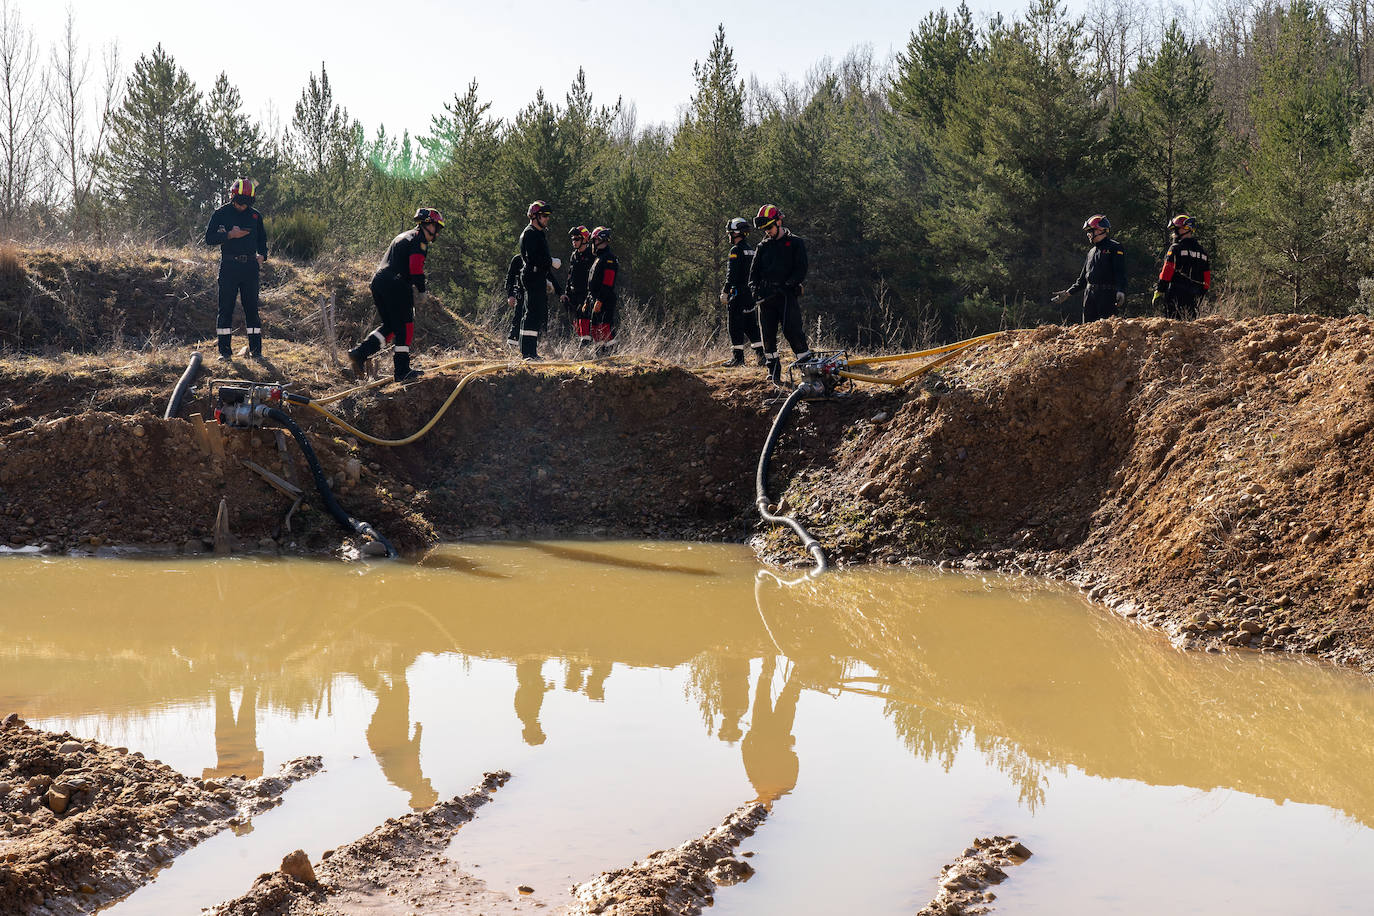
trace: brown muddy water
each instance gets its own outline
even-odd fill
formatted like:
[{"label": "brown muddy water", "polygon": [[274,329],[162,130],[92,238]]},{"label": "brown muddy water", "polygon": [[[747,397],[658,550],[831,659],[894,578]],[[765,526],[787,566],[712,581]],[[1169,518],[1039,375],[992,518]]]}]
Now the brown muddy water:
[{"label": "brown muddy water", "polygon": [[936,874],[976,836],[1014,832],[1036,855],[997,890],[1000,912],[1024,914],[1203,912],[1369,912],[1366,863],[1374,858],[1374,690],[1365,678],[1323,665],[1267,656],[1186,654],[1059,587],[1024,579],[887,569],[845,570],[802,585],[781,585],[743,547],[652,543],[529,543],[442,547],[420,564],[236,560],[3,559],[0,569],[0,713],[17,710],[34,725],[128,746],[194,775],[261,774],[298,755],[323,754],[327,771],[288,791],[282,806],[186,854],[111,914],[190,913],[241,892],[298,846],[314,857],[391,817],[467,790],[487,770],[507,768],[515,777],[454,841],[453,858],[504,892],[524,883],[553,908],[568,901],[568,885],[704,833],[741,802],[770,800],[773,815],[745,845],[758,874],[718,893],[714,913],[913,913],[934,895]]}]

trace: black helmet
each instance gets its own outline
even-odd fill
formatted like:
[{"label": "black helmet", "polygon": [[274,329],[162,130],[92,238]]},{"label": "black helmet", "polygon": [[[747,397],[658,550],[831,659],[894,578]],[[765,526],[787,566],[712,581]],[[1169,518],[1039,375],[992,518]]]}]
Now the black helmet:
[{"label": "black helmet", "polygon": [[750,224],[746,219],[737,217],[729,220],[727,224],[727,232],[732,233],[748,234],[751,228]]}]

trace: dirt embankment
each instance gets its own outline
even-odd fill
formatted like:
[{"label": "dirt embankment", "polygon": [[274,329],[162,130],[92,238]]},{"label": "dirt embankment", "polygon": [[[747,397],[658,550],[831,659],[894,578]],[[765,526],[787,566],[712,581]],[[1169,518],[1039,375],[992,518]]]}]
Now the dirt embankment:
[{"label": "dirt embankment", "polygon": [[320,758],[308,758],[285,764],[281,774],[248,782],[240,778],[205,780],[185,777],[158,761],[148,760],[139,753],[30,728],[13,713],[0,724],[0,916],[38,912],[57,914],[85,913],[127,894],[185,850],[278,804],[286,787],[320,769]]}]

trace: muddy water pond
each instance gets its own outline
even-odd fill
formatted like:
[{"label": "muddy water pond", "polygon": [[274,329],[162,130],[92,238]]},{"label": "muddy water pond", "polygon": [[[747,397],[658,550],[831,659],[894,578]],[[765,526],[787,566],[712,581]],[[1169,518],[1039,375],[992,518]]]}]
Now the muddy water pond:
[{"label": "muddy water pond", "polygon": [[1178,653],[1162,638],[1088,605],[1077,593],[1032,580],[904,570],[847,570],[791,586],[763,573],[747,549],[720,545],[561,542],[440,547],[418,563],[355,565],[307,561],[5,558],[0,570],[0,713],[17,710],[33,725],[127,746],[194,776],[259,775],[298,755],[322,754],[326,771],[289,791],[282,806],[189,852],[109,913],[188,913],[240,893],[297,846],[318,857],[389,818],[465,791],[486,771],[504,767],[515,777],[454,841],[451,857],[500,891],[533,886],[532,903],[566,904],[569,885],[699,835],[751,798],[771,803],[772,816],[745,845],[756,876],[717,895],[714,913],[913,913],[933,897],[937,873],[976,836],[1016,833],[1036,855],[996,891],[1003,913],[1369,912],[1366,863],[1374,859],[1374,690],[1364,678],[1323,665],[1267,656]]}]

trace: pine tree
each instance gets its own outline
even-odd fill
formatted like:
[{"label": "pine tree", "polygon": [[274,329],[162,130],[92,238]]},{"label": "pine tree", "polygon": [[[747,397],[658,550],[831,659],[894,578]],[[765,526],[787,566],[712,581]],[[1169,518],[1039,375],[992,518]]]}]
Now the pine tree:
[{"label": "pine tree", "polygon": [[1344,254],[1341,229],[1325,218],[1332,193],[1350,172],[1349,138],[1357,107],[1350,61],[1340,55],[1326,15],[1308,0],[1295,0],[1282,14],[1277,46],[1261,58],[1259,80],[1250,101],[1256,136],[1234,178],[1237,189],[1233,222],[1238,241],[1236,258],[1250,271],[1249,282],[1258,292],[1266,279],[1277,279],[1286,290],[1285,300],[1274,304],[1293,311],[1332,310],[1344,313],[1350,294],[1340,262]]},{"label": "pine tree", "polygon": [[283,196],[288,209],[299,209],[327,215],[331,236],[335,238],[357,237],[368,232],[368,218],[356,204],[362,199],[369,170],[365,135],[360,123],[335,101],[324,63],[318,77],[313,72],[295,105],[286,143],[292,167],[283,181]]},{"label": "pine tree", "polygon": [[162,236],[190,234],[215,198],[214,158],[201,95],[188,75],[159,44],[151,53],[140,57],[127,81],[123,104],[110,115],[108,148],[98,161],[102,185],[108,194],[119,199],[135,225],[145,225]]},{"label": "pine tree", "polygon": [[237,177],[252,177],[269,200],[273,193],[271,178],[275,168],[275,160],[265,142],[261,127],[243,112],[241,93],[230,83],[226,73],[220,73],[206,100],[207,129],[215,152],[215,179],[218,187],[225,188]]},{"label": "pine tree", "polygon": [[687,315],[702,316],[718,313],[717,296],[724,273],[729,244],[724,229],[727,220],[750,209],[745,181],[746,131],[744,108],[745,90],[722,26],[718,26],[708,58],[693,65],[695,88],[687,112],[674,134],[667,162],[667,174],[658,192],[664,216],[673,229],[674,244],[668,248],[666,268],[673,288],[674,305]]}]

